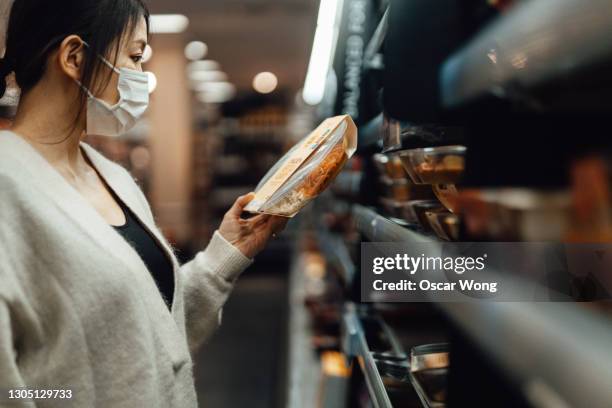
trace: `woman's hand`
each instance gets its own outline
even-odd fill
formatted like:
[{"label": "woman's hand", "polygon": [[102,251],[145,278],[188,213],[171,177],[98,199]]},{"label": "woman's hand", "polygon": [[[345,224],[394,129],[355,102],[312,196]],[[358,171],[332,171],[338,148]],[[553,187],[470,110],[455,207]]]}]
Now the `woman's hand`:
[{"label": "woman's hand", "polygon": [[254,198],[254,194],[250,193],[237,199],[230,210],[226,213],[219,229],[220,234],[229,242],[237,248],[247,257],[252,259],[260,252],[264,249],[271,237],[281,232],[286,226],[288,219],[284,217],[265,215],[258,215],[249,219],[242,219],[241,215],[245,206]]}]

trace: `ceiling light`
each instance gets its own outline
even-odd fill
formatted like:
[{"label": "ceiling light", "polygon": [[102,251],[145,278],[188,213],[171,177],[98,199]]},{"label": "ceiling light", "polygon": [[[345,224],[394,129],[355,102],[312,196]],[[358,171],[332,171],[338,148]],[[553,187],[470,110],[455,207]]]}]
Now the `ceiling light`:
[{"label": "ceiling light", "polygon": [[193,82],[218,82],[227,81],[228,78],[226,73],[216,70],[214,71],[193,71],[189,73],[189,79]]},{"label": "ceiling light", "polygon": [[205,103],[215,104],[224,103],[229,101],[235,97],[236,93],[235,88],[231,89],[230,88],[223,90],[210,90],[203,92],[197,93],[197,98],[200,102]]},{"label": "ceiling light", "polygon": [[200,84],[197,95],[198,100],[204,103],[224,103],[234,98],[236,94],[236,88],[233,84],[226,82],[213,82],[207,83]]},{"label": "ceiling light", "polygon": [[269,72],[263,72],[256,75],[253,81],[253,88],[258,92],[262,94],[268,94],[272,92],[277,88],[278,84],[278,79],[273,73]]},{"label": "ceiling light", "polygon": [[304,101],[310,105],[317,105],[323,100],[325,89],[326,79],[332,63],[332,59],[338,36],[339,28],[339,18],[342,7],[343,0],[321,0],[318,19],[309,66],[304,87],[303,96]]},{"label": "ceiling light", "polygon": [[197,84],[194,88],[195,91],[200,93],[205,92],[212,92],[232,94],[232,95],[236,93],[236,89],[234,85],[228,82],[204,82]]},{"label": "ceiling light", "polygon": [[204,58],[208,52],[208,46],[204,42],[198,41],[191,41],[185,48],[185,54],[186,58],[192,61],[196,61],[200,60]]},{"label": "ceiling light", "polygon": [[195,61],[190,63],[187,68],[189,72],[198,71],[215,71],[220,69],[220,65],[218,62],[211,60],[202,60],[200,61]]},{"label": "ceiling light", "polygon": [[150,22],[150,32],[155,34],[159,34],[180,33],[185,31],[189,25],[189,20],[186,16],[178,14],[157,14],[151,15]]},{"label": "ceiling light", "polygon": [[156,75],[152,72],[146,72],[146,73],[148,77],[148,82],[149,94],[151,94],[156,90],[158,83],[158,81]]}]

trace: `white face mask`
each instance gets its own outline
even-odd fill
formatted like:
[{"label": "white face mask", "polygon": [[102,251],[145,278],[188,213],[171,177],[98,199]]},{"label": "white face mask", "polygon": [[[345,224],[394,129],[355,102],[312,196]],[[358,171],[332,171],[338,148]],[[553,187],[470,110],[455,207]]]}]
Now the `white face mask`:
[{"label": "white face mask", "polygon": [[133,128],[148,108],[149,97],[148,74],[139,71],[125,68],[117,68],[104,58],[99,57],[110,69],[119,74],[118,85],[119,101],[113,106],[96,97],[85,87],[79,83],[88,94],[87,117],[87,134],[114,137],[120,136]]}]

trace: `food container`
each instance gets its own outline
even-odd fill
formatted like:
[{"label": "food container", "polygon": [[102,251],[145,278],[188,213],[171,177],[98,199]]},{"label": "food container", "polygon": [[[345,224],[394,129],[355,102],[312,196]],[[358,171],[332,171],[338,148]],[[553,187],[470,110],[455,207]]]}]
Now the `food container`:
[{"label": "food container", "polygon": [[449,344],[445,343],[432,344],[413,347],[411,351],[411,380],[419,396],[427,402],[426,406],[433,407],[442,407],[445,405],[447,393],[447,380],[449,364]]},{"label": "food container", "polygon": [[434,232],[434,231],[426,214],[427,212],[438,213],[442,212],[446,213],[448,211],[436,200],[424,200],[412,203],[412,208],[421,227],[427,232]]},{"label": "food container", "polygon": [[387,177],[381,177],[380,182],[383,188],[384,193],[384,197],[398,201],[408,201],[410,198],[410,192],[411,183],[406,179],[391,179]]},{"label": "food container", "polygon": [[385,215],[395,218],[402,218],[402,213],[403,203],[392,199],[386,198],[380,198],[380,203],[385,211]]},{"label": "food container", "polygon": [[383,144],[383,151],[391,151],[395,150],[400,149],[402,144],[401,139],[401,129],[402,127],[400,122],[385,116],[383,124],[382,134]]},{"label": "food container", "polygon": [[398,201],[391,199],[385,198],[381,198],[380,203],[384,210],[386,216],[396,219],[394,221],[404,224],[418,224],[418,220],[413,210],[411,201]]},{"label": "food container", "polygon": [[458,199],[459,193],[457,187],[453,184],[436,184],[432,186],[432,188],[435,195],[442,204],[450,211],[454,213],[458,210]]},{"label": "food container", "polygon": [[466,231],[470,238],[503,241],[562,241],[571,223],[571,198],[569,193],[564,191],[552,192],[546,192],[524,189],[495,189],[491,190],[467,190],[459,193],[458,209],[462,216]]},{"label": "food container", "polygon": [[465,143],[465,129],[460,127],[453,127],[434,125],[416,125],[403,121],[399,121],[385,116],[382,129],[383,153],[394,153],[403,150],[442,146],[461,145]]},{"label": "food container", "polygon": [[465,163],[466,147],[457,145],[455,146],[446,146],[420,149],[406,150],[399,153],[403,165],[413,181],[418,184],[456,184],[460,181],[465,169]]},{"label": "food container", "polygon": [[380,175],[385,176],[392,179],[405,179],[407,176],[402,164],[401,159],[396,155],[387,155],[378,153],[373,156],[374,162],[377,168]]},{"label": "food container", "polygon": [[458,216],[449,212],[426,212],[426,216],[435,234],[441,239],[447,241],[456,241],[459,239],[460,227],[460,220]]},{"label": "food container", "polygon": [[381,177],[379,180],[384,197],[398,201],[421,200],[431,200],[436,198],[430,185],[416,185],[406,178],[404,179],[391,179],[387,177]]},{"label": "food container", "polygon": [[252,213],[260,213],[288,217],[293,217],[306,205],[326,189],[341,171],[346,163],[355,153],[357,146],[357,128],[350,116],[344,115],[327,119],[316,129],[304,138],[277,162],[264,177],[255,190],[255,197],[245,208],[245,212]]}]

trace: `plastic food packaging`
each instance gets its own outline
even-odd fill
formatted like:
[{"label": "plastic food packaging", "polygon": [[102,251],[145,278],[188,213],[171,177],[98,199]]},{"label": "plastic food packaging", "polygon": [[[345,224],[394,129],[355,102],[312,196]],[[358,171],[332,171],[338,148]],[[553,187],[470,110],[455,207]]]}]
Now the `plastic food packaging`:
[{"label": "plastic food packaging", "polygon": [[401,160],[398,156],[394,155],[387,155],[379,153],[373,155],[373,159],[376,166],[380,175],[385,176],[392,179],[405,179],[407,175],[403,166]]},{"label": "plastic food packaging", "polygon": [[399,153],[406,170],[415,183],[420,184],[456,184],[460,181],[465,169],[465,162],[466,148],[463,146],[446,146],[431,148],[408,150]]},{"label": "plastic food packaging", "polygon": [[429,201],[425,201],[415,202],[413,205],[413,210],[421,226],[425,231],[430,233],[434,233],[434,230],[430,223],[430,221],[426,214],[428,212],[436,212],[434,213],[446,212],[446,209],[436,200],[431,200]]},{"label": "plastic food packaging", "polygon": [[447,380],[450,363],[450,347],[448,343],[438,343],[413,347],[411,351],[411,381],[415,387],[416,391],[424,402],[425,406],[438,408],[437,407],[445,407],[448,385]]},{"label": "plastic food packaging", "polygon": [[460,220],[457,215],[445,211],[437,212],[425,212],[425,214],[429,220],[429,223],[435,234],[441,239],[447,241],[457,241],[459,237]]},{"label": "plastic food packaging", "polygon": [[293,217],[308,203],[326,189],[340,172],[348,160],[355,153],[357,146],[357,128],[350,116],[346,115],[327,119],[316,129],[296,145],[272,167],[256,188],[255,197],[244,210],[251,213],[261,213],[289,217]]}]

